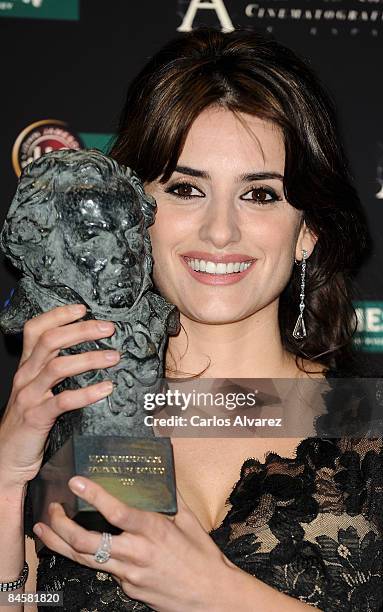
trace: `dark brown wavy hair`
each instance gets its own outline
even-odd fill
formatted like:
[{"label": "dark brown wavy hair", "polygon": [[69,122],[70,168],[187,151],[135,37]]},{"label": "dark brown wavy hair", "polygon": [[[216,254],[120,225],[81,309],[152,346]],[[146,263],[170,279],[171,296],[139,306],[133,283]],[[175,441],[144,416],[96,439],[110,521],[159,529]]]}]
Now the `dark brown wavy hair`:
[{"label": "dark brown wavy hair", "polygon": [[218,105],[235,113],[247,113],[272,122],[279,126],[283,133],[286,155],[284,182],[285,197],[292,206],[303,211],[306,224],[319,238],[307,263],[304,319],[308,336],[303,340],[295,340],[292,333],[299,312],[300,266],[295,265],[289,282],[279,298],[279,322],[284,348],[296,356],[297,367],[299,355],[336,370],[351,372],[356,360],[351,339],[356,330],[357,316],[351,301],[355,298],[352,278],[369,252],[371,246],[365,215],[353,184],[339,133],[335,104],[307,63],[290,50],[270,37],[253,31],[241,30],[225,33],[209,28],[203,28],[174,39],[164,46],[147,64],[130,85],[117,136],[110,153],[119,162],[133,168],[145,183],[159,178],[163,182],[168,180],[175,168],[190,127],[199,114],[208,107]]}]

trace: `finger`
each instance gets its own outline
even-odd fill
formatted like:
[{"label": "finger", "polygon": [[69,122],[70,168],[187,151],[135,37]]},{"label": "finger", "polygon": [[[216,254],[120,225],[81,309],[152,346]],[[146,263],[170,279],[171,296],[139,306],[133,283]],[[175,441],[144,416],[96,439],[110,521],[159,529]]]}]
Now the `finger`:
[{"label": "finger", "polygon": [[24,326],[23,335],[23,350],[20,364],[22,364],[31,354],[35,345],[42,333],[52,328],[70,323],[84,316],[86,312],[86,307],[82,304],[72,304],[55,308],[47,312],[36,316],[26,322]]},{"label": "finger", "polygon": [[[101,534],[96,531],[91,531],[82,527],[68,517],[60,504],[53,503],[49,505],[50,527],[65,542],[75,551],[79,553],[92,555],[100,545],[101,541]],[[142,550],[145,546],[144,540],[138,536],[123,531],[121,534],[112,536],[111,541],[111,549],[110,554],[113,559],[135,563],[143,564],[144,556],[149,560],[148,555],[144,555]]]},{"label": "finger", "polygon": [[101,541],[101,534],[99,534],[98,542],[92,554],[78,552],[74,549],[48,525],[44,523],[37,523],[33,529],[36,534],[48,548],[76,562],[91,568],[111,573],[120,581],[125,576],[126,570],[126,565],[120,561],[112,558],[101,564],[95,560],[94,555]]},{"label": "finger", "polygon": [[38,339],[27,361],[24,362],[20,369],[18,376],[22,375],[26,383],[35,378],[47,363],[59,354],[60,349],[68,348],[86,341],[98,340],[109,336],[113,334],[115,330],[113,322],[93,320],[90,321],[84,321],[68,325],[51,328],[43,332]]},{"label": "finger", "polygon": [[109,321],[99,320],[88,320],[49,329],[40,336],[31,356],[31,360],[35,361],[42,362],[61,349],[70,347],[80,343],[104,338],[111,335],[115,332],[115,327],[113,323]]},{"label": "finger", "polygon": [[27,387],[32,401],[39,401],[42,395],[49,391],[56,385],[63,380],[68,377],[74,376],[92,370],[103,370],[118,363],[120,359],[120,355],[118,351],[101,350],[82,353],[75,355],[61,356],[51,360],[40,373]]},{"label": "finger", "polygon": [[74,493],[93,506],[113,525],[125,531],[135,534],[146,535],[151,529],[155,529],[157,521],[166,519],[157,513],[142,510],[134,508],[119,500],[108,492],[100,485],[89,479],[77,476],[69,480],[68,485]]},{"label": "finger", "polygon": [[102,399],[108,396],[113,392],[114,386],[112,381],[108,380],[79,389],[73,390],[66,390],[56,395],[49,396],[49,399],[35,409],[33,420],[33,425],[37,428],[40,424],[44,430],[47,425],[49,430],[59,415],[65,412],[86,407],[97,402]]}]

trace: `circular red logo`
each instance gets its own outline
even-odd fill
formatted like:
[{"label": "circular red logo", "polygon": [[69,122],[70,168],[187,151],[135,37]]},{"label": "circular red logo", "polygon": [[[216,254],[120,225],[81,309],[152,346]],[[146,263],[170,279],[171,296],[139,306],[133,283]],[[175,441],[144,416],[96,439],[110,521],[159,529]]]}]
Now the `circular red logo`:
[{"label": "circular red logo", "polygon": [[12,162],[14,170],[17,176],[20,176],[21,172],[24,167],[44,154],[54,150],[66,148],[77,149],[83,148],[83,144],[77,134],[73,130],[69,129],[66,123],[60,120],[48,119],[35,122],[24,129],[17,138],[14,144],[12,152]]}]

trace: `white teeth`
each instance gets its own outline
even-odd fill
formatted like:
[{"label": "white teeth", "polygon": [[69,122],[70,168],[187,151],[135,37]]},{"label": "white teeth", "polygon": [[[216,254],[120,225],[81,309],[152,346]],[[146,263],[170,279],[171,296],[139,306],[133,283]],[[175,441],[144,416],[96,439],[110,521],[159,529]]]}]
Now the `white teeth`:
[{"label": "white teeth", "polygon": [[216,263],[209,261],[187,258],[185,258],[188,264],[193,270],[213,274],[228,274],[245,271],[251,264],[254,260],[243,262],[231,262],[227,264],[223,263]]}]

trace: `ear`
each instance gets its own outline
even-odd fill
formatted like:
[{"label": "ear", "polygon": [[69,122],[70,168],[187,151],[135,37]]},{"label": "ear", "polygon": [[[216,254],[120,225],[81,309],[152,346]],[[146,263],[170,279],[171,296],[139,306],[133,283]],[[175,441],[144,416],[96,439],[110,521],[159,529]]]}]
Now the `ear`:
[{"label": "ear", "polygon": [[307,226],[305,221],[303,220],[298,236],[296,244],[295,255],[295,259],[298,261],[302,261],[302,249],[306,250],[308,257],[310,257],[315,247],[318,237]]}]

